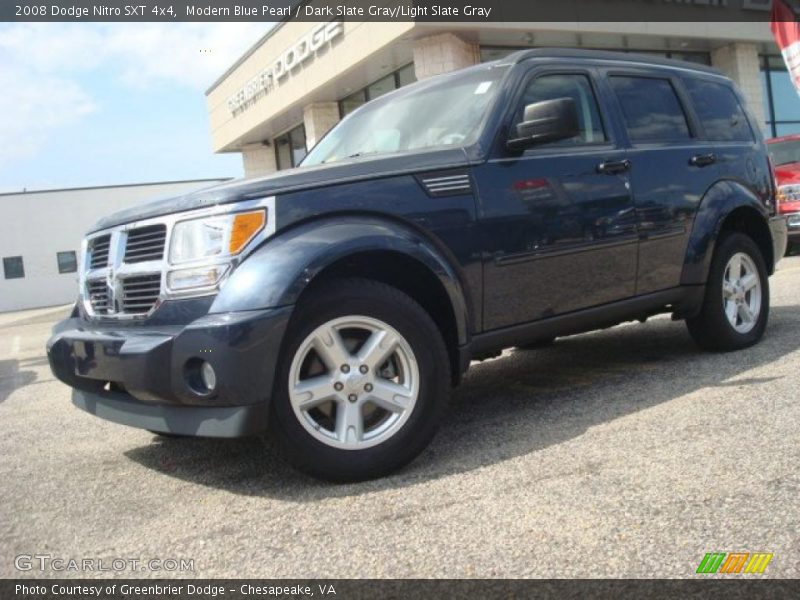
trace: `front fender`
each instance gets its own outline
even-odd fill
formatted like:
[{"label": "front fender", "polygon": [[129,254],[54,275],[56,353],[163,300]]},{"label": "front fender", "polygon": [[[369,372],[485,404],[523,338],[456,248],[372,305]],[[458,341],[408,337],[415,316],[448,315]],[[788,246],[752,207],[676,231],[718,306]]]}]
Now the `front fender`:
[{"label": "front fender", "polygon": [[702,200],[694,221],[686,252],[681,281],[682,285],[702,285],[706,283],[715,246],[725,219],[735,210],[742,207],[752,208],[762,216],[766,226],[769,220],[769,213],[756,194],[738,182],[727,180],[718,182],[707,191]]},{"label": "front fender", "polygon": [[247,258],[234,272],[215,299],[209,312],[216,313],[265,309],[295,304],[310,282],[326,267],[348,256],[369,251],[393,251],[417,260],[431,270],[439,280],[448,294],[456,321],[459,345],[468,343],[468,308],[463,288],[452,262],[445,257],[446,251],[411,227],[393,220],[367,216],[340,216],[333,218],[321,218],[291,229],[268,241]]}]

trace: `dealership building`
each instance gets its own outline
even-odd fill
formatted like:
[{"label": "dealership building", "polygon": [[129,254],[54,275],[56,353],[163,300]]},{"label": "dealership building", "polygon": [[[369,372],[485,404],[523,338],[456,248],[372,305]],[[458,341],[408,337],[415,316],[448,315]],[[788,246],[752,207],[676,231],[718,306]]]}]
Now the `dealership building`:
[{"label": "dealership building", "polygon": [[[770,137],[800,132],[800,104],[767,23],[768,0],[728,0],[716,9],[740,11],[746,21],[724,22],[578,22],[524,23],[502,22],[460,23],[351,21],[315,22],[288,20],[277,24],[223,74],[206,93],[213,147],[216,152],[241,152],[246,176],[254,177],[295,166],[325,133],[344,116],[366,102],[399,87],[421,79],[503,57],[516,50],[537,47],[570,47],[644,53],[710,65],[731,77],[740,86],[754,113],[761,116],[764,133]],[[675,9],[696,10],[691,2],[675,2]],[[613,0],[622,5],[633,0]]]}]

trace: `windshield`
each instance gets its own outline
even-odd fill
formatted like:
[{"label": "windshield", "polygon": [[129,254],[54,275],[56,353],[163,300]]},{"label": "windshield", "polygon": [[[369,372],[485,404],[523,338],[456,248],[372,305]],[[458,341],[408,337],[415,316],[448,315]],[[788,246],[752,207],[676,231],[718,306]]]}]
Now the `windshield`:
[{"label": "windshield", "polygon": [[463,73],[421,82],[375,100],[354,112],[341,122],[312,149],[300,166],[310,166],[363,156],[442,147],[468,145],[477,139],[481,122],[489,104],[496,94],[502,77],[507,72],[507,66],[484,66]]},{"label": "windshield", "polygon": [[777,142],[768,145],[768,151],[772,159],[774,165],[778,166],[798,162],[800,162],[800,140],[790,140],[792,141]]}]

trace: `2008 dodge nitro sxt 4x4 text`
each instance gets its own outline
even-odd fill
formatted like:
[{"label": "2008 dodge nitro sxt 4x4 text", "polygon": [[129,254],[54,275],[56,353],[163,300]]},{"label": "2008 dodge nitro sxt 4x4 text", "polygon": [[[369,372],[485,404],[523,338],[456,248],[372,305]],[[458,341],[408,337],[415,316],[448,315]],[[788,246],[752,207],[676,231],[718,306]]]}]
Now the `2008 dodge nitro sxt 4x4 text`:
[{"label": "2008 dodge nitro sxt 4x4 text", "polygon": [[538,49],[413,84],[371,102],[346,117],[312,149],[300,167],[258,179],[234,182],[121,212],[100,221],[86,237],[81,260],[80,295],[72,316],[57,325],[47,347],[52,371],[73,389],[73,403],[99,417],[169,435],[232,437],[271,431],[293,464],[315,476],[340,481],[379,477],[409,462],[428,445],[440,421],[451,390],[471,362],[513,346],[524,346],[666,312],[686,321],[692,337],[703,349],[737,351],[758,342],[768,325],[769,277],[786,246],[786,223],[776,212],[773,174],[761,133],[732,82],[711,68],[680,62],[612,53]]}]

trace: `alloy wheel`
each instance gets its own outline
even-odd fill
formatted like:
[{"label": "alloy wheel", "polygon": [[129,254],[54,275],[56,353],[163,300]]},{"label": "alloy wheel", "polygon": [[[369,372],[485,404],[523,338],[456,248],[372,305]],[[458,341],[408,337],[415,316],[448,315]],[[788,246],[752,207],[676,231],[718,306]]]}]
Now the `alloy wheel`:
[{"label": "alloy wheel", "polygon": [[729,323],[738,333],[743,334],[749,333],[756,325],[760,316],[762,301],[762,286],[759,274],[754,261],[748,254],[740,252],[733,255],[728,262],[724,272],[722,289],[723,297],[723,307]]},{"label": "alloy wheel", "polygon": [[329,321],[319,326],[303,340],[293,358],[289,374],[289,397],[295,416],[308,433],[321,442],[338,449],[359,450],[375,446],[389,439],[401,429],[412,413],[419,394],[419,369],[411,346],[397,330],[385,322],[367,316],[346,316]]}]

